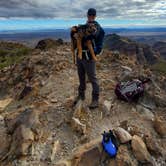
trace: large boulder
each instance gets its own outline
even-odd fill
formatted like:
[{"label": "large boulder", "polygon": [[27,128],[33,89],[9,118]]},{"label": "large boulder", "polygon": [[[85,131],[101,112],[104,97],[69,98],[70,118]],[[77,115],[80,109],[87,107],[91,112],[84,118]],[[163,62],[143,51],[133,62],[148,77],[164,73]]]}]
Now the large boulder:
[{"label": "large boulder", "polygon": [[[139,125],[143,123],[144,119],[143,119],[138,116],[140,119],[138,120],[135,119],[122,121],[120,124],[120,126],[129,132],[132,136],[137,135],[143,138],[147,135],[151,135],[151,130],[150,132],[149,128],[145,128],[144,125]],[[141,120],[142,120],[141,123],[140,120]]]},{"label": "large boulder", "polygon": [[154,119],[154,116],[153,112],[146,108],[140,105],[137,105],[136,108],[138,112],[139,112],[141,116],[145,118],[145,119],[152,120]]},{"label": "large boulder", "polygon": [[126,145],[121,145],[118,150],[118,151],[117,155],[115,159],[111,159],[109,165],[110,166],[134,166],[138,165],[138,163],[136,159],[134,159],[134,157],[128,149]]},{"label": "large boulder", "polygon": [[101,150],[101,139],[99,138],[100,139],[92,140],[92,141],[88,143],[83,145],[75,150],[76,152],[73,157],[72,162],[72,166],[95,166],[100,165],[101,153],[102,153]]},{"label": "large boulder", "polygon": [[131,133],[127,133],[129,132],[124,129],[120,127],[119,127],[115,129],[114,130],[115,134],[121,143],[126,143],[130,141],[131,141],[132,137],[130,134]]},{"label": "large boulder", "polygon": [[40,124],[39,117],[39,112],[31,109],[25,109],[24,111],[19,114],[16,118],[7,120],[7,124],[9,133],[12,134],[14,133],[15,129],[21,125],[25,125],[26,127],[30,128],[35,131]]},{"label": "large boulder", "polygon": [[9,150],[1,159],[2,161],[5,160],[9,160],[7,161],[13,160],[22,156],[24,156],[30,154],[31,148],[30,150],[33,140],[34,142],[34,133],[29,129],[31,128],[28,128],[24,125],[20,125],[19,128],[18,126],[12,136],[12,139]]},{"label": "large boulder", "polygon": [[84,165],[89,166],[95,166],[100,164],[100,154],[101,156],[99,149],[97,147],[93,147],[93,148],[88,150],[81,154],[77,160],[76,158],[75,166],[86,166]]},{"label": "large boulder", "polygon": [[59,46],[63,44],[63,40],[61,39],[54,40],[52,39],[45,39],[40,41],[39,41],[35,48],[38,49],[42,50],[46,50],[50,48],[57,48],[55,47]]},{"label": "large boulder", "polygon": [[156,117],[153,123],[155,131],[160,135],[160,136],[165,138],[166,136],[166,122],[165,121],[160,118],[162,117]]},{"label": "large boulder", "polygon": [[155,137],[149,136],[147,135],[145,138],[145,143],[147,147],[148,150],[152,155],[157,157],[162,156],[162,151],[157,139],[153,138]]},{"label": "large boulder", "polygon": [[31,149],[33,141],[37,140],[38,139],[40,134],[41,134],[41,130],[40,126],[39,115],[38,111],[36,111],[29,109],[27,109],[24,111],[15,118],[11,120],[8,120],[7,124],[8,128],[8,132],[10,133],[12,138],[10,144],[10,148],[9,148],[7,153],[0,159],[3,160],[13,160],[17,158],[19,158],[26,155],[31,154]]},{"label": "large boulder", "polygon": [[134,135],[132,139],[132,143],[131,144],[134,155],[139,162],[144,163],[151,163],[151,159],[152,160],[150,155],[145,144],[142,139],[142,138],[136,135]]}]

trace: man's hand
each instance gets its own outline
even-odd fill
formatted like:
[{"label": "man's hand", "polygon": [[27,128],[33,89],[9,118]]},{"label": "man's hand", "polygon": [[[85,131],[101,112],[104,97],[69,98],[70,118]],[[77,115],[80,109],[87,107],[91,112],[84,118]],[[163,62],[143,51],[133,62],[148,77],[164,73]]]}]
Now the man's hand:
[{"label": "man's hand", "polygon": [[98,63],[100,60],[101,62],[101,59],[100,55],[96,55]]},{"label": "man's hand", "polygon": [[99,60],[98,59],[95,55],[95,57],[93,57],[93,59],[95,62]]}]

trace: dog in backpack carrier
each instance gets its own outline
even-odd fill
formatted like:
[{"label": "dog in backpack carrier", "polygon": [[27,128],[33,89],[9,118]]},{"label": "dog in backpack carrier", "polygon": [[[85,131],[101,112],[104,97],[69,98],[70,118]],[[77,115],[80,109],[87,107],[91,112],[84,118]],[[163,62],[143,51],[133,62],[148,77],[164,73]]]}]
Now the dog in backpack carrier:
[{"label": "dog in backpack carrier", "polygon": [[129,102],[133,101],[137,101],[141,96],[143,96],[145,88],[145,84],[151,80],[148,78],[143,80],[137,79],[131,81],[125,82],[121,82],[117,84],[115,89],[115,93],[118,98],[119,99]]},{"label": "dog in backpack carrier", "polygon": [[[74,65],[75,63],[76,57],[75,53],[76,55],[76,48],[78,52],[78,58],[81,59],[82,59],[82,42],[81,44],[83,37],[87,37],[96,33],[97,32],[97,28],[95,24],[91,23],[88,23],[88,24],[76,26],[73,26],[71,29],[71,34],[70,32],[71,40],[71,48],[73,59]],[[86,43],[85,43],[89,50],[91,55],[92,55],[92,58],[96,61],[97,59],[95,55],[93,47],[92,42],[91,40],[87,40]]]}]

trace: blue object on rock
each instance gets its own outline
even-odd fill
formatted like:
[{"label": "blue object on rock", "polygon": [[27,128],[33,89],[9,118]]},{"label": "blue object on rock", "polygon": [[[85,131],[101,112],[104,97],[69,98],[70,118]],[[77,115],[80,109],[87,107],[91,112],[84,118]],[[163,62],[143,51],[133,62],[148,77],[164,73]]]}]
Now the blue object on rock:
[{"label": "blue object on rock", "polygon": [[103,131],[105,132],[101,135],[103,135],[103,139],[102,142],[103,148],[107,154],[111,157],[115,157],[117,153],[118,149],[117,142],[115,137],[112,131],[110,130],[109,132],[108,132]]}]

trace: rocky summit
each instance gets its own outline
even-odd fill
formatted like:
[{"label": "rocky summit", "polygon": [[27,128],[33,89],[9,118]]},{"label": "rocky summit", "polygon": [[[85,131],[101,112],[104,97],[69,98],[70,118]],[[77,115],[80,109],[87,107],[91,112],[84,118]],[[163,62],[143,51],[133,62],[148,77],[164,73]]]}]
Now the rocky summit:
[{"label": "rocky summit", "polygon": [[[5,166],[98,166],[102,165],[107,166],[138,166],[142,165],[153,166],[166,166],[166,139],[165,135],[166,131],[166,74],[163,66],[159,66],[160,57],[151,47],[142,45],[116,35],[106,37],[105,47],[97,63],[97,75],[101,89],[100,94],[99,108],[91,110],[87,107],[91,100],[91,85],[87,79],[86,100],[78,102],[73,108],[73,99],[77,95],[78,79],[76,66],[72,62],[72,58],[70,48],[70,43],[64,42],[60,39],[55,41],[51,39],[41,40],[34,49],[30,49],[20,44],[14,52],[14,57],[8,55],[13,55],[12,51],[15,47],[11,44],[1,44],[0,48],[3,55],[0,54],[1,61],[0,80],[0,165]],[[127,81],[136,78],[149,78],[152,80],[146,84],[144,95],[136,102],[125,102],[118,99],[115,95],[114,90],[117,83],[121,81]],[[113,131],[118,142],[118,152],[115,158],[111,158],[103,151],[101,143],[102,139],[102,133],[109,130]],[[163,59],[162,64],[166,64]],[[10,58],[14,58],[12,62]],[[21,56],[18,60],[16,59]]]}]

